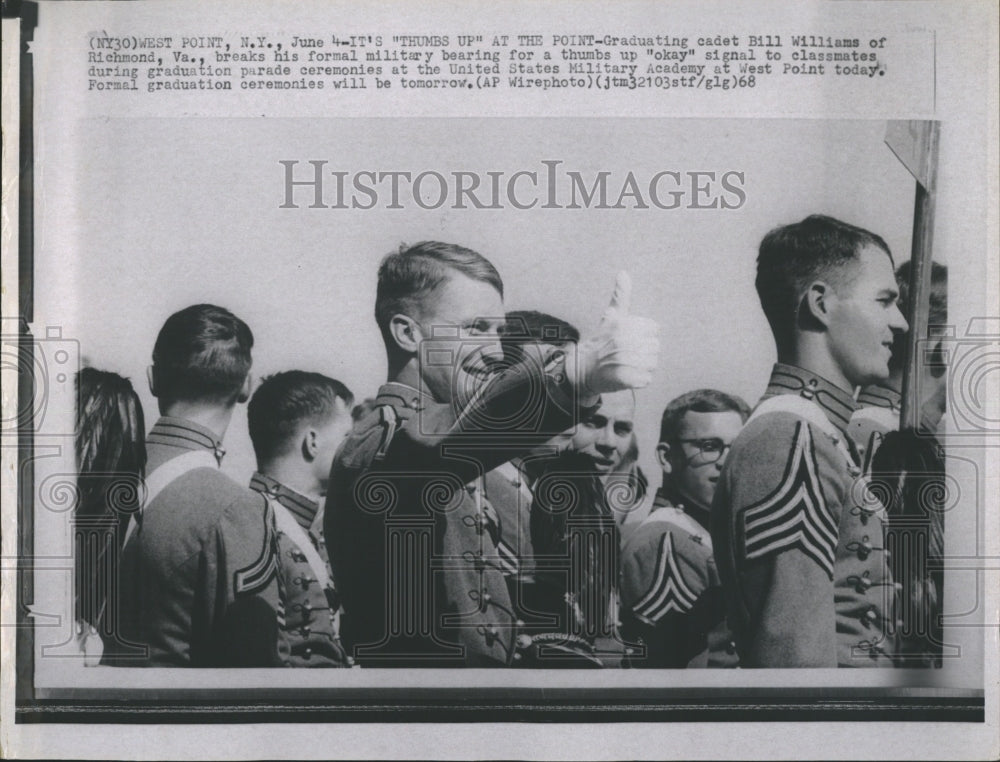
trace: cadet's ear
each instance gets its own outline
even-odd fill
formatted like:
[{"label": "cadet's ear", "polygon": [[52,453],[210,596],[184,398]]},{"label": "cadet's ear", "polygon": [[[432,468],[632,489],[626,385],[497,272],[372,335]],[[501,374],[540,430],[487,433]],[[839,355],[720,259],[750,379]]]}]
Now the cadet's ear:
[{"label": "cadet's ear", "polygon": [[833,290],[828,284],[822,281],[814,281],[804,295],[800,305],[801,317],[817,321],[824,326],[829,326],[832,302],[835,297]]},{"label": "cadet's ear", "polygon": [[662,470],[665,474],[671,474],[673,469],[670,457],[671,453],[671,449],[669,444],[665,442],[659,442],[656,447],[656,458]]},{"label": "cadet's ear", "polygon": [[402,314],[395,314],[390,318],[389,330],[394,342],[405,352],[416,355],[421,337],[419,325],[411,318]]},{"label": "cadet's ear", "polygon": [[318,444],[318,438],[316,430],[311,428],[306,430],[301,443],[302,454],[307,463],[315,460],[319,449]]},{"label": "cadet's ear", "polygon": [[148,384],[152,396],[158,397],[156,378],[153,365],[149,365],[146,370]]},{"label": "cadet's ear", "polygon": [[245,403],[249,400],[252,383],[252,374],[248,373],[240,390],[237,397],[237,403]]}]

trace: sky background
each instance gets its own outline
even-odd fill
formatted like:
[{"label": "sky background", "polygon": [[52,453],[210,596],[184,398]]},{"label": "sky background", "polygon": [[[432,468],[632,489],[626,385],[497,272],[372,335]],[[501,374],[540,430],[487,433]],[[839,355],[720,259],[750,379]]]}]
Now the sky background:
[{"label": "sky background", "polygon": [[[653,454],[660,414],[669,399],[697,387],[713,387],[757,401],[776,355],[753,285],[756,247],[767,230],[814,213],[830,214],[884,236],[899,261],[909,258],[914,182],[884,144],[884,121],[632,119],[185,119],[164,119],[92,120],[79,123],[80,139],[65,142],[83,153],[69,159],[81,167],[66,195],[67,208],[86,210],[72,218],[73,258],[40,258],[38,282],[62,284],[38,294],[40,316],[79,342],[87,363],[131,377],[142,398],[149,427],[158,416],[144,376],[156,334],[168,315],[192,303],[211,302],[226,307],[248,322],[255,334],[254,376],[295,368],[322,372],[344,381],[360,399],[374,394],[385,375],[384,349],[372,315],[378,262],[401,243],[435,239],[471,247],[493,260],[505,282],[507,309],[539,309],[564,318],[586,331],[596,325],[612,291],[616,271],[626,269],[634,279],[632,311],[661,323],[661,365],[650,386],[637,394],[637,425],[642,465],[659,482]],[[467,210],[409,208],[392,210],[280,209],[284,196],[282,160],[329,160],[326,170],[438,172],[542,170],[542,160],[562,160],[561,170],[613,173],[608,187],[617,188],[630,169],[641,181],[662,170],[745,172],[746,203],[738,210]],[[243,407],[239,407],[227,437],[226,472],[246,482],[254,466]]]}]

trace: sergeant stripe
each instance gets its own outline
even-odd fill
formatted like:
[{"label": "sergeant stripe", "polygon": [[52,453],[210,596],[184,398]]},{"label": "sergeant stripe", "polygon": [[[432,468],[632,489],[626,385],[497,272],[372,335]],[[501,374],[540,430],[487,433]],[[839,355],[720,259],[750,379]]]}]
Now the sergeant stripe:
[{"label": "sergeant stripe", "polygon": [[686,583],[676,561],[674,551],[672,534],[668,531],[664,535],[659,547],[653,581],[649,589],[632,609],[636,617],[650,624],[654,624],[671,610],[681,613],[685,613],[691,610],[697,600],[697,596]]},{"label": "sergeant stripe", "polygon": [[263,513],[264,527],[264,539],[260,555],[257,560],[248,566],[234,573],[234,591],[236,595],[254,593],[266,587],[277,572],[278,561],[277,538],[274,518],[269,504],[265,502],[265,509]]},{"label": "sergeant stripe", "polygon": [[501,539],[497,544],[497,548],[499,555],[499,562],[504,574],[516,574],[519,569],[519,560],[516,554],[505,541]]},{"label": "sergeant stripe", "polygon": [[744,559],[749,560],[762,558],[788,548],[798,548],[816,562],[832,579],[838,531],[824,498],[818,474],[814,448],[808,423],[798,422],[793,447],[782,479],[776,490],[762,501],[747,508],[743,513]]}]

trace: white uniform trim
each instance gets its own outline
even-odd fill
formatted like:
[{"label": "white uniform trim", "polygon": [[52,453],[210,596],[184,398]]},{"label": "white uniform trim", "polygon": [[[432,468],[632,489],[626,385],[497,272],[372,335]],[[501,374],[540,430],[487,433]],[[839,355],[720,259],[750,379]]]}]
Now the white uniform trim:
[{"label": "white uniform trim", "polygon": [[850,452],[845,442],[844,437],[817,404],[798,395],[782,394],[761,401],[748,419],[747,424],[756,419],[769,413],[784,412],[794,414],[828,435],[845,457],[849,465],[854,465]]},{"label": "white uniform trim", "polygon": [[287,508],[271,495],[265,494],[266,499],[270,504],[274,512],[276,526],[279,531],[287,536],[301,550],[317,581],[325,588],[332,588],[332,582],[325,563],[320,556],[311,539]]},{"label": "white uniform trim", "polygon": [[[201,468],[210,468],[218,471],[219,465],[214,455],[206,450],[194,450],[186,453],[170,460],[163,464],[146,477],[144,481],[145,489],[145,497],[140,512],[145,513],[156,497],[168,486],[181,476],[193,470]],[[131,516],[127,529],[123,547],[133,535],[138,526],[135,516]]]}]

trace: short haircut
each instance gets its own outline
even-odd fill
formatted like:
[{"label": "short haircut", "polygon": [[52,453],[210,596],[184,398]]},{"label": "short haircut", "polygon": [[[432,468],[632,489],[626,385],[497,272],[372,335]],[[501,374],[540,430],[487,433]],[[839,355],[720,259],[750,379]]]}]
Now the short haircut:
[{"label": "short haircut", "polygon": [[809,285],[816,279],[826,280],[836,288],[845,286],[854,280],[854,268],[847,267],[857,262],[861,250],[866,246],[874,246],[884,251],[892,262],[892,256],[888,246],[882,238],[866,230],[823,215],[812,215],[799,222],[774,229],[765,236],[760,245],[757,261],[756,287],[763,310],[779,347],[786,345],[793,338],[799,305]]},{"label": "short haircut", "polygon": [[661,419],[659,442],[673,443],[679,434],[679,430],[684,417],[688,412],[705,413],[737,412],[745,424],[750,414],[750,408],[742,398],[712,389],[698,389],[681,395],[673,400],[666,406]]},{"label": "short haircut", "polygon": [[[931,262],[928,322],[928,339],[933,333],[933,329],[947,325],[948,320],[947,297],[947,267],[936,262]],[[899,265],[895,274],[899,294],[898,307],[908,321],[910,295],[911,261],[906,261]],[[891,370],[901,370],[906,354],[907,333],[903,332],[895,332],[893,340],[892,353],[889,364]]]},{"label": "short haircut", "polygon": [[506,313],[504,326],[500,336],[505,359],[509,362],[516,362],[522,355],[519,349],[520,345],[526,342],[544,343],[559,347],[577,343],[580,338],[579,329],[566,321],[546,313],[533,310],[518,310]]},{"label": "short haircut", "polygon": [[361,420],[378,406],[377,401],[373,398],[366,398],[354,406],[351,412],[352,421],[356,423]]},{"label": "short haircut", "polygon": [[556,345],[560,345],[579,341],[580,335],[579,330],[574,326],[566,321],[547,313],[534,310],[518,310],[506,312],[506,322],[501,337],[508,337],[532,340]]},{"label": "short haircut", "polygon": [[[948,270],[946,266],[932,261],[931,267],[928,326],[942,326],[947,324],[948,317],[947,302],[947,280]],[[899,293],[898,306],[905,316],[908,309],[911,272],[911,263],[909,260],[899,265],[895,274]]]},{"label": "short haircut", "polygon": [[246,379],[252,364],[253,335],[248,325],[224,308],[208,304],[198,304],[175,313],[168,318],[158,334],[152,355],[156,394],[162,401],[206,401],[229,404],[234,403]]},{"label": "short haircut", "polygon": [[382,261],[379,268],[375,310],[376,321],[386,343],[390,345],[389,323],[394,314],[407,314],[411,316],[422,308],[424,299],[440,286],[456,271],[472,279],[489,284],[503,297],[503,285],[500,275],[491,262],[477,252],[457,245],[432,241],[425,241],[409,247],[401,245],[398,251],[389,254]]},{"label": "short haircut", "polygon": [[248,421],[249,433],[258,462],[283,454],[292,443],[293,439],[301,426],[308,423],[323,423],[336,413],[336,399],[342,400],[347,412],[353,404],[354,397],[351,391],[341,382],[318,373],[291,370],[266,377],[254,393],[248,405]]}]

